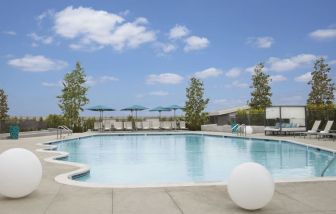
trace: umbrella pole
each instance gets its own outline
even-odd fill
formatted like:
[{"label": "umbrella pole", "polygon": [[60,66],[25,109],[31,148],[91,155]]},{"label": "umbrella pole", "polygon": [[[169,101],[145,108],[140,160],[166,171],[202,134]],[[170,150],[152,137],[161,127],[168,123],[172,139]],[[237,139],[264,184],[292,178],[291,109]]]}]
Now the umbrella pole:
[{"label": "umbrella pole", "polygon": [[174,130],[176,130],[176,125],[177,127],[176,120],[176,114],[175,116],[176,111],[177,110],[173,109],[174,113],[174,121],[175,123]]},{"label": "umbrella pole", "polygon": [[136,127],[137,119],[137,110],[135,110],[135,130],[137,130],[137,125]]}]

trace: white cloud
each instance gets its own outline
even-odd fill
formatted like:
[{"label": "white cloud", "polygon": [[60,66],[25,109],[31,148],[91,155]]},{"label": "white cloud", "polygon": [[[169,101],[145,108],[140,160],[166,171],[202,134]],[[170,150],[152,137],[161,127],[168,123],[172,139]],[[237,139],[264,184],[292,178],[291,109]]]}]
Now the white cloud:
[{"label": "white cloud", "polygon": [[255,47],[260,48],[270,48],[274,42],[274,38],[266,36],[267,37],[251,37],[247,39],[247,44],[249,44]]},{"label": "white cloud", "polygon": [[203,37],[194,36],[190,36],[185,40],[186,44],[184,48],[184,51],[188,52],[191,51],[203,49],[208,47],[210,42],[209,41],[207,38]]},{"label": "white cloud", "polygon": [[312,72],[308,72],[306,73],[296,77],[295,80],[295,81],[300,82],[308,83],[311,79],[312,78],[311,73]]},{"label": "white cloud", "polygon": [[156,96],[161,97],[168,96],[169,94],[168,92],[164,91],[153,91],[148,93],[138,94],[135,96],[138,98],[143,98],[147,96]]},{"label": "white cloud", "polygon": [[62,87],[62,85],[63,85],[61,80],[57,82],[42,82],[42,85],[46,87]]},{"label": "white cloud", "polygon": [[310,37],[317,40],[322,40],[335,39],[336,37],[336,29],[320,29],[316,30],[310,33],[309,34]]},{"label": "white cloud", "polygon": [[86,75],[86,85],[90,86],[94,86],[98,84],[107,82],[112,81],[118,81],[119,79],[113,76],[103,75],[105,76],[96,77],[88,75],[87,77]]},{"label": "white cloud", "polygon": [[211,67],[206,69],[195,73],[194,75],[196,78],[205,79],[211,77],[216,77],[222,74],[223,72],[223,71],[217,68]]},{"label": "white cloud", "polygon": [[336,65],[336,60],[332,60],[327,63],[331,65]]},{"label": "white cloud", "polygon": [[215,104],[223,104],[228,102],[228,100],[226,99],[214,99],[213,102]]},{"label": "white cloud", "polygon": [[234,78],[238,77],[241,73],[242,70],[239,68],[233,68],[229,70],[225,75],[230,78]]},{"label": "white cloud", "polygon": [[3,31],[4,34],[12,36],[16,36],[17,35],[16,32],[12,31]]},{"label": "white cloud", "polygon": [[49,36],[40,36],[35,33],[31,33],[27,35],[34,41],[32,44],[33,47],[35,47],[39,44],[36,43],[51,44],[53,41],[53,37]]},{"label": "white cloud", "polygon": [[269,58],[268,63],[270,66],[270,70],[275,71],[279,71],[279,72],[292,70],[297,68],[311,64],[314,60],[318,57],[312,54],[300,54],[289,58],[279,59],[281,58],[271,57]]},{"label": "white cloud", "polygon": [[155,96],[165,96],[169,95],[169,93],[165,91],[152,91],[154,92],[149,92],[148,95]]},{"label": "white cloud", "polygon": [[252,74],[254,73],[255,66],[253,66],[245,68],[245,72],[248,72]]},{"label": "white cloud", "polygon": [[142,44],[152,42],[156,40],[156,33],[147,29],[145,25],[149,22],[143,17],[138,18],[133,22],[126,22],[124,18],[116,14],[110,13],[105,11],[82,7],[75,8],[71,7],[68,7],[63,10],[56,13],[54,17],[55,24],[54,29],[57,34],[68,39],[77,39],[78,41],[74,42],[71,47],[74,49],[84,49],[87,47],[91,47],[95,45],[100,46],[111,46],[116,50],[120,51],[126,48],[136,48]]},{"label": "white cloud", "polygon": [[39,24],[46,18],[48,17],[52,17],[55,13],[55,11],[50,9],[48,10],[47,10],[42,13],[36,17],[36,21],[37,20]]},{"label": "white cloud", "polygon": [[146,82],[148,84],[178,84],[182,82],[183,78],[183,77],[177,74],[171,73],[162,73],[164,74],[155,75],[157,74],[152,74],[147,77]]},{"label": "white cloud", "polygon": [[248,88],[249,86],[249,84],[240,82],[238,81],[233,81],[232,84],[230,84],[226,85],[226,88]]},{"label": "white cloud", "polygon": [[174,52],[177,48],[174,44],[168,43],[158,43],[157,42],[156,47],[159,53],[168,54]]},{"label": "white cloud", "polygon": [[51,59],[41,55],[26,55],[24,56],[25,57],[12,59],[8,61],[8,64],[16,68],[24,71],[39,72],[43,72],[51,70],[59,70],[65,68],[67,65],[67,63],[61,60]]},{"label": "white cloud", "polygon": [[274,76],[270,76],[270,78],[272,81],[273,82],[280,82],[288,80],[287,79],[285,76],[281,75],[272,75]]},{"label": "white cloud", "polygon": [[176,25],[176,26],[170,29],[169,36],[170,39],[179,39],[184,37],[188,35],[189,35],[190,31],[189,30],[186,26]]},{"label": "white cloud", "polygon": [[119,79],[113,76],[103,75],[105,76],[102,76],[99,78],[101,82],[114,81],[118,81]]}]

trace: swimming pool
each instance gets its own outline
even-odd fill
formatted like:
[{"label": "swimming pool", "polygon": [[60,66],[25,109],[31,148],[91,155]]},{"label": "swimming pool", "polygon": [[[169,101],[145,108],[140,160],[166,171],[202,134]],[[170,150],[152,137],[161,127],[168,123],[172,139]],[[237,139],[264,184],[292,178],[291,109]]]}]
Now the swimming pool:
[{"label": "swimming pool", "polygon": [[[252,161],[264,165],[271,173],[275,179],[320,177],[323,170],[333,158],[334,153],[284,141],[281,141],[217,136],[196,134],[150,134],[146,135],[99,135],[54,143],[59,151],[66,151],[70,155],[64,160],[72,162],[83,163],[90,166],[90,172],[82,175],[73,177],[74,180],[109,185],[137,185],[174,184],[196,182],[225,182],[233,168],[241,163]],[[326,172],[324,176],[336,176],[336,163],[332,163]]]}]

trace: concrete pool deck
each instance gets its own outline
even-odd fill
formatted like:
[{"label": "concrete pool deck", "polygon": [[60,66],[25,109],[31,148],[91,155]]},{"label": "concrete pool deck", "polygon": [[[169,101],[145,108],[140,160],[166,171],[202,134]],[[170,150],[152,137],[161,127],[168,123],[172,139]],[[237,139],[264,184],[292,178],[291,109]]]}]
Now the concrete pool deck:
[{"label": "concrete pool deck", "polygon": [[[92,188],[78,187],[61,184],[54,181],[55,176],[67,172],[78,169],[76,167],[46,162],[44,159],[55,155],[50,153],[38,152],[35,150],[42,147],[35,144],[49,141],[56,140],[56,136],[49,136],[45,137],[24,138],[17,140],[0,140],[0,152],[10,148],[18,147],[25,148],[34,152],[40,159],[43,166],[43,177],[39,188],[29,196],[21,199],[10,199],[0,196],[0,213],[30,213],[34,214],[45,213],[137,213],[155,214],[158,213],[162,214],[167,213],[171,214],[178,213],[192,214],[205,213],[209,214],[216,213],[252,213],[236,207],[228,196],[226,186],[222,185],[181,187],[137,188]],[[336,181],[312,181],[310,182],[301,182],[277,183],[275,194],[271,202],[264,208],[253,213],[323,213],[327,214],[336,213]],[[251,137],[273,138],[285,140],[291,140],[298,141],[302,143],[336,150],[336,142],[322,140],[287,137],[272,137],[260,135],[252,135]],[[77,138],[86,134],[76,134],[72,136]]]}]

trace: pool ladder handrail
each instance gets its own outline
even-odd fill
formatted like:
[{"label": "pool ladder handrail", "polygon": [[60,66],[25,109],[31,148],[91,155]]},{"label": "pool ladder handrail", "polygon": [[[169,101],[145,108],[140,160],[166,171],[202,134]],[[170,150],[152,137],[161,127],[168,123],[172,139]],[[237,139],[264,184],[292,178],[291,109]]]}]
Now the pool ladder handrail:
[{"label": "pool ladder handrail", "polygon": [[63,132],[64,130],[68,135],[69,136],[71,134],[73,134],[73,131],[66,126],[64,125],[60,125],[62,126],[58,126],[57,131],[57,139],[60,138],[61,140]]},{"label": "pool ladder handrail", "polygon": [[246,136],[246,125],[244,124],[242,124],[238,126],[237,136],[238,135],[240,134],[242,136]]},{"label": "pool ladder handrail", "polygon": [[336,159],[336,154],[333,158],[333,159],[330,160],[327,165],[324,169],[321,174],[321,177],[324,177],[324,175],[327,170]]}]

